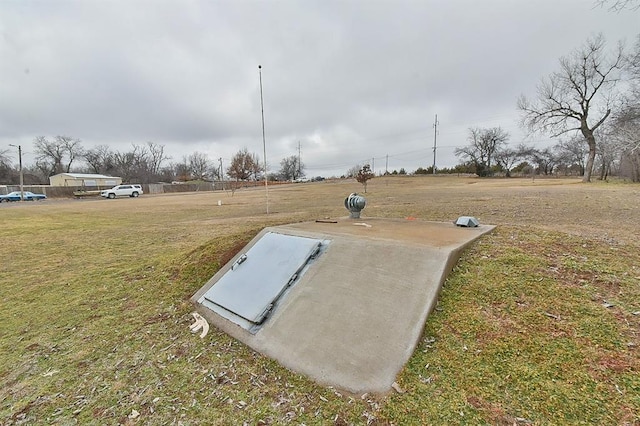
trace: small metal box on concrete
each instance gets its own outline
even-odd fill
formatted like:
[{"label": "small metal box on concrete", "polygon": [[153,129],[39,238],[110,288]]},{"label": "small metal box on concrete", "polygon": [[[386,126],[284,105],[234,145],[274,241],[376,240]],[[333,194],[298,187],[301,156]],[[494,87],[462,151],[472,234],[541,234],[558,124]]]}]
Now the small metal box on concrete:
[{"label": "small metal box on concrete", "polygon": [[461,216],[456,220],[455,224],[456,226],[465,227],[477,227],[479,226],[479,222],[475,217],[465,216]]}]

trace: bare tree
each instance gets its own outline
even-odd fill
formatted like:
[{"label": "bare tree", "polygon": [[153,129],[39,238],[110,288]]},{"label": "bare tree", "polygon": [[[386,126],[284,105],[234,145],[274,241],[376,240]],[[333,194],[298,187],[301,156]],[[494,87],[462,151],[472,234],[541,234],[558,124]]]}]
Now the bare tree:
[{"label": "bare tree", "polygon": [[606,7],[609,11],[616,12],[620,12],[624,10],[636,10],[640,9],[640,0],[597,0],[595,4],[601,7]]},{"label": "bare tree", "polygon": [[506,147],[501,148],[496,152],[495,157],[496,163],[505,170],[506,177],[511,177],[511,173],[516,165],[521,163],[531,158],[534,151],[534,148],[528,146],[522,143],[514,148]]},{"label": "bare tree", "polygon": [[511,177],[511,169],[519,162],[523,159],[523,153],[517,148],[511,148],[507,147],[499,150],[495,153],[495,157],[496,163],[504,169],[506,177]]},{"label": "bare tree", "polygon": [[293,180],[297,179],[303,175],[304,166],[305,165],[299,162],[299,157],[295,155],[292,155],[283,159],[282,159],[280,163],[281,167],[279,174],[285,180]]},{"label": "bare tree", "polygon": [[222,176],[220,166],[214,161],[216,160],[212,160],[209,164],[208,176],[209,176],[211,180],[222,180]]},{"label": "bare tree", "polygon": [[550,148],[545,148],[540,150],[538,149],[533,149],[530,153],[529,157],[533,163],[537,164],[537,170],[538,174],[550,175],[553,174],[556,165],[558,161],[556,151]]},{"label": "bare tree", "polygon": [[11,158],[10,151],[7,149],[3,150],[0,150],[0,183],[5,184],[10,184],[14,183],[14,178],[19,175],[14,169],[11,164]]},{"label": "bare tree", "polygon": [[630,116],[636,114],[630,111],[628,115],[624,114],[618,117],[613,128],[613,137],[622,151],[632,153],[640,153],[640,117]]},{"label": "bare tree", "polygon": [[164,145],[159,145],[152,142],[148,142],[144,145],[140,145],[132,144],[132,150],[124,152],[116,151],[112,151],[107,145],[99,145],[84,152],[83,157],[92,173],[98,173],[110,175],[119,175],[125,182],[134,180],[148,183],[154,180],[162,178],[163,172],[162,164],[169,159],[164,153]]},{"label": "bare tree", "polygon": [[145,146],[132,144],[132,151],[123,152],[117,151],[113,154],[114,170],[123,180],[123,182],[141,181],[144,180],[149,181],[148,168],[148,152]]},{"label": "bare tree", "polygon": [[174,180],[185,182],[191,180],[191,172],[189,167],[188,160],[186,156],[184,156],[181,162],[173,163],[171,165],[175,179],[171,179]]},{"label": "bare tree", "polygon": [[487,176],[492,174],[491,167],[496,154],[506,143],[509,137],[508,133],[499,127],[486,129],[476,128],[470,128],[468,137],[469,145],[457,148],[454,151],[455,155],[472,161],[475,165],[478,176]]},{"label": "bare tree", "polygon": [[347,172],[346,177],[352,178],[357,176],[362,167],[361,165],[357,164],[349,169]]},{"label": "bare tree", "polygon": [[76,139],[66,136],[56,136],[56,142],[63,147],[66,154],[67,162],[64,168],[66,173],[71,171],[71,167],[74,161],[83,155],[84,149],[80,140]]},{"label": "bare tree", "polygon": [[555,72],[538,84],[536,99],[532,102],[522,94],[518,101],[518,107],[523,113],[522,124],[532,132],[541,131],[556,137],[571,131],[580,131],[589,146],[589,153],[582,182],[590,182],[596,151],[596,140],[594,133],[605,121],[611,113],[611,106],[614,87],[619,79],[624,57],[622,43],[618,45],[610,58],[605,51],[605,40],[602,34],[588,40],[585,45],[560,60],[560,71]]},{"label": "bare tree", "polygon": [[71,167],[74,161],[79,157],[83,155],[83,149],[80,140],[65,136],[56,136],[54,140],[49,140],[43,136],[39,136],[34,140],[37,167],[47,176],[71,171]]},{"label": "bare tree", "polygon": [[624,176],[630,177],[633,182],[640,182],[640,117],[637,113],[634,108],[626,108],[623,112],[616,117],[608,135],[612,145],[611,150],[619,154],[621,171]]},{"label": "bare tree", "polygon": [[625,57],[625,70],[629,78],[631,84],[630,97],[626,100],[636,107],[634,109],[636,116],[640,116],[640,34],[638,34],[632,51]]},{"label": "bare tree", "polygon": [[556,152],[555,157],[557,162],[563,164],[569,169],[573,166],[577,166],[580,175],[584,175],[585,167],[585,162],[588,155],[588,147],[580,137],[576,135],[568,139],[560,140],[554,147]]},{"label": "bare tree", "polygon": [[356,180],[363,185],[365,194],[367,191],[367,182],[371,179],[375,177],[375,175],[371,170],[371,168],[369,164],[365,164],[358,172],[357,177],[356,175]]},{"label": "bare tree", "polygon": [[93,148],[87,149],[84,153],[83,158],[89,166],[92,173],[103,174],[109,175],[115,170],[114,159],[114,154],[107,145],[99,145]]},{"label": "bare tree", "polygon": [[114,154],[114,164],[116,173],[122,178],[123,182],[129,182],[135,176],[136,162],[136,158],[134,152],[122,152],[116,151]]},{"label": "bare tree", "polygon": [[64,148],[53,141],[49,141],[45,136],[37,136],[34,142],[36,157],[36,166],[41,172],[47,176],[51,176],[63,172],[62,164],[64,156]]},{"label": "bare tree", "polygon": [[596,159],[596,164],[600,169],[600,173],[599,180],[605,180],[614,173],[614,168],[619,164],[620,154],[621,154],[613,138],[603,139],[598,146],[598,151]]},{"label": "bare tree", "polygon": [[95,169],[95,165],[103,167],[111,174],[118,174],[125,182],[134,181],[148,183],[159,179],[163,179],[166,171],[163,167],[163,163],[170,158],[164,154],[164,145],[160,145],[152,142],[148,142],[144,145],[132,144],[132,150],[125,152],[116,151],[112,153],[105,146],[100,146],[90,151],[89,158],[85,157],[88,163]]},{"label": "bare tree", "polygon": [[622,126],[624,127],[630,124],[633,127],[640,124],[640,33],[636,39],[633,50],[625,57],[625,64],[624,69],[626,73],[628,88],[623,99],[622,106],[619,111],[614,120],[613,127]]},{"label": "bare tree", "polygon": [[252,154],[252,168],[251,173],[253,177],[253,179],[257,181],[262,179],[262,172],[266,170],[265,169],[264,165],[260,162],[260,158],[256,153]]},{"label": "bare tree", "polygon": [[608,139],[606,150],[598,150],[602,177],[607,174],[607,168],[619,161],[620,172],[623,176],[631,178],[635,182],[640,181],[640,34],[639,34],[632,50],[625,58],[624,67],[627,89],[621,103],[621,107],[615,113],[605,134]]},{"label": "bare tree", "polygon": [[8,148],[3,150],[0,150],[0,165],[6,166],[10,166],[11,159],[12,157]]},{"label": "bare tree", "polygon": [[253,176],[255,175],[255,170],[261,169],[259,165],[256,165],[256,156],[248,152],[248,148],[243,148],[234,155],[231,161],[231,163],[227,170],[227,175],[238,182],[239,181],[249,180]]},{"label": "bare tree", "polygon": [[172,162],[162,167],[159,172],[158,177],[158,182],[173,182],[178,180],[176,173],[175,163]]},{"label": "bare tree", "polygon": [[214,167],[212,163],[206,154],[202,153],[196,151],[188,157],[189,170],[191,174],[192,178],[199,180],[204,180],[211,179],[211,171]]},{"label": "bare tree", "polygon": [[155,177],[159,175],[162,167],[163,162],[170,159],[164,152],[165,146],[157,144],[153,142],[147,142],[146,146],[146,150],[148,154],[146,157],[147,161],[147,171],[151,176]]}]

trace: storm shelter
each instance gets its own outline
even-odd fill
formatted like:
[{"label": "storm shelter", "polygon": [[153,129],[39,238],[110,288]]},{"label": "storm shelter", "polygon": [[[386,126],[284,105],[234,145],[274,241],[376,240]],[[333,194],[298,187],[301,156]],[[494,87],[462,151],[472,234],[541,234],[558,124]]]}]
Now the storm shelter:
[{"label": "storm shelter", "polygon": [[210,323],[258,352],[275,360],[285,367],[309,377],[321,384],[356,393],[388,391],[420,340],[428,316],[435,305],[442,284],[468,244],[491,230],[494,226],[460,227],[455,224],[398,219],[366,218],[356,219],[340,218],[333,221],[306,222],[265,228],[241,251],[215,274],[191,299],[199,313]]}]

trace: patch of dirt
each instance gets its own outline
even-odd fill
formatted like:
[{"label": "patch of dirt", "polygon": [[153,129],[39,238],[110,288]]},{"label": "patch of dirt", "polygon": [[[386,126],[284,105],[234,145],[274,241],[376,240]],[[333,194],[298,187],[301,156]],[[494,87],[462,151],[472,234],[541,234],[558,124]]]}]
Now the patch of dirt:
[{"label": "patch of dirt", "polygon": [[219,262],[220,265],[224,265],[228,263],[232,258],[242,250],[248,242],[243,240],[237,242],[237,243],[225,251],[218,256]]}]

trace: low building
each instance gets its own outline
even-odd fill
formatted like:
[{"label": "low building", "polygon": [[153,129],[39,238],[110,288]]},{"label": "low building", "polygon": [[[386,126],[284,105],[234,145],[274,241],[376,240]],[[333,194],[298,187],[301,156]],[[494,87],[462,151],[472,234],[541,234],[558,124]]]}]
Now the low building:
[{"label": "low building", "polygon": [[122,178],[97,174],[67,173],[62,173],[49,177],[51,187],[52,186],[95,187],[112,187],[122,183]]}]

